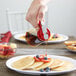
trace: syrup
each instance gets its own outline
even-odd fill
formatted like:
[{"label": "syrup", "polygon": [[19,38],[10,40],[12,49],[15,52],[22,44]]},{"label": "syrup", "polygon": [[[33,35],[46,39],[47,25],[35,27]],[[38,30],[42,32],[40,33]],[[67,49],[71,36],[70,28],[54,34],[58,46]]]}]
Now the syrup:
[{"label": "syrup", "polygon": [[46,46],[45,50],[45,54],[47,57],[47,41],[45,42]]}]

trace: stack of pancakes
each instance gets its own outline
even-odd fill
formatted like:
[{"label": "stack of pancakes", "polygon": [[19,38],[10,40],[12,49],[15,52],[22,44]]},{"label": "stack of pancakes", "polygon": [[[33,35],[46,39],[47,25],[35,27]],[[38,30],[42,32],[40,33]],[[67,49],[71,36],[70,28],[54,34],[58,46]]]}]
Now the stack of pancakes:
[{"label": "stack of pancakes", "polygon": [[11,66],[14,68],[22,70],[32,70],[39,71],[40,69],[44,69],[48,67],[52,70],[57,71],[64,71],[69,70],[73,68],[73,64],[70,62],[59,59],[57,59],[51,58],[50,62],[46,63],[42,62],[39,62],[35,61],[34,57],[30,56],[28,56],[23,58],[22,58],[14,62],[13,62]]},{"label": "stack of pancakes", "polygon": [[76,52],[76,41],[65,41],[64,44],[65,44],[67,49],[73,51],[71,52]]}]

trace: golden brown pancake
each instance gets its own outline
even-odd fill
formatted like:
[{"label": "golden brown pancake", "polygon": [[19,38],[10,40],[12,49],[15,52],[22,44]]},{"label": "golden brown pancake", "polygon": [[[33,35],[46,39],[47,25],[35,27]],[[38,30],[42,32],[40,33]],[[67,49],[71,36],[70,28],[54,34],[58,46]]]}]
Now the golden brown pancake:
[{"label": "golden brown pancake", "polygon": [[56,38],[52,38],[51,40],[48,41],[53,41],[62,40],[64,38],[60,36],[61,37]]},{"label": "golden brown pancake", "polygon": [[43,62],[34,62],[32,65],[26,68],[27,69],[33,70],[35,68],[43,64]]},{"label": "golden brown pancake", "polygon": [[76,41],[65,41],[64,44],[68,46],[74,44],[76,44]]},{"label": "golden brown pancake", "polygon": [[64,63],[65,62],[59,59],[54,59],[53,63],[48,67],[51,68],[55,68],[63,65]]},{"label": "golden brown pancake", "polygon": [[22,37],[18,37],[21,39],[25,40],[25,36],[20,36]]},{"label": "golden brown pancake", "polygon": [[69,70],[73,68],[73,64],[72,63],[68,61],[64,61],[64,64],[61,66],[53,69],[53,70],[58,71],[64,71]]},{"label": "golden brown pancake", "polygon": [[67,49],[71,50],[76,51],[76,46],[67,46]]},{"label": "golden brown pancake", "polygon": [[35,60],[34,59],[33,57],[29,56],[27,57],[25,57],[18,60],[12,63],[12,67],[16,68],[17,69],[24,69],[33,64]]},{"label": "golden brown pancake", "polygon": [[40,66],[33,69],[33,70],[37,70],[44,69],[47,67],[48,67],[53,63],[53,59],[51,57],[51,61],[47,63],[45,63]]}]

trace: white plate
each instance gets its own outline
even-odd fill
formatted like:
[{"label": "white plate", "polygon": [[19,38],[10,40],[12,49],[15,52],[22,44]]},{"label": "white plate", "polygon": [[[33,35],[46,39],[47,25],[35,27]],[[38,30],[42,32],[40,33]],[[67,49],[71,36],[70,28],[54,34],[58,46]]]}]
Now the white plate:
[{"label": "white plate", "polygon": [[12,63],[17,60],[24,57],[29,56],[35,56],[33,55],[24,55],[20,56],[14,57],[8,60],[7,59],[6,65],[8,68],[17,72],[24,74],[28,74],[37,75],[44,74],[53,75],[57,75],[66,73],[71,72],[75,70],[76,70],[76,60],[74,60],[74,59],[62,56],[50,55],[49,56],[49,57],[54,58],[56,58],[69,61],[72,62],[75,67],[70,70],[66,71],[57,72],[57,71],[44,72],[36,71],[28,71],[30,70],[25,71],[16,69],[11,66]]},{"label": "white plate", "polygon": [[[49,43],[58,43],[63,42],[67,40],[68,40],[68,36],[61,34],[58,35],[63,37],[64,38],[60,40],[50,41],[46,41]],[[27,41],[24,39],[20,39],[20,37],[25,35],[25,33],[18,33],[14,35],[14,38],[17,40],[25,42]]]},{"label": "white plate", "polygon": [[67,49],[69,52],[76,53],[76,51],[69,49]]}]

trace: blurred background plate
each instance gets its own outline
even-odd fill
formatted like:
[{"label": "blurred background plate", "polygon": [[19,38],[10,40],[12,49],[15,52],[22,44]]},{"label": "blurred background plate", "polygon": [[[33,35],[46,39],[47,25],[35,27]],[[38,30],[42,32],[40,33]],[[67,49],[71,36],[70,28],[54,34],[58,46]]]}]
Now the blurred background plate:
[{"label": "blurred background plate", "polygon": [[[46,41],[49,43],[58,43],[63,42],[69,39],[69,37],[65,35],[61,34],[57,34],[62,37],[63,37],[63,38],[59,40],[60,39],[56,40],[50,41],[52,40]],[[17,40],[24,42],[26,42],[26,39],[22,39],[19,37],[24,36],[25,36],[26,33],[18,33],[14,35],[14,38]]]}]

